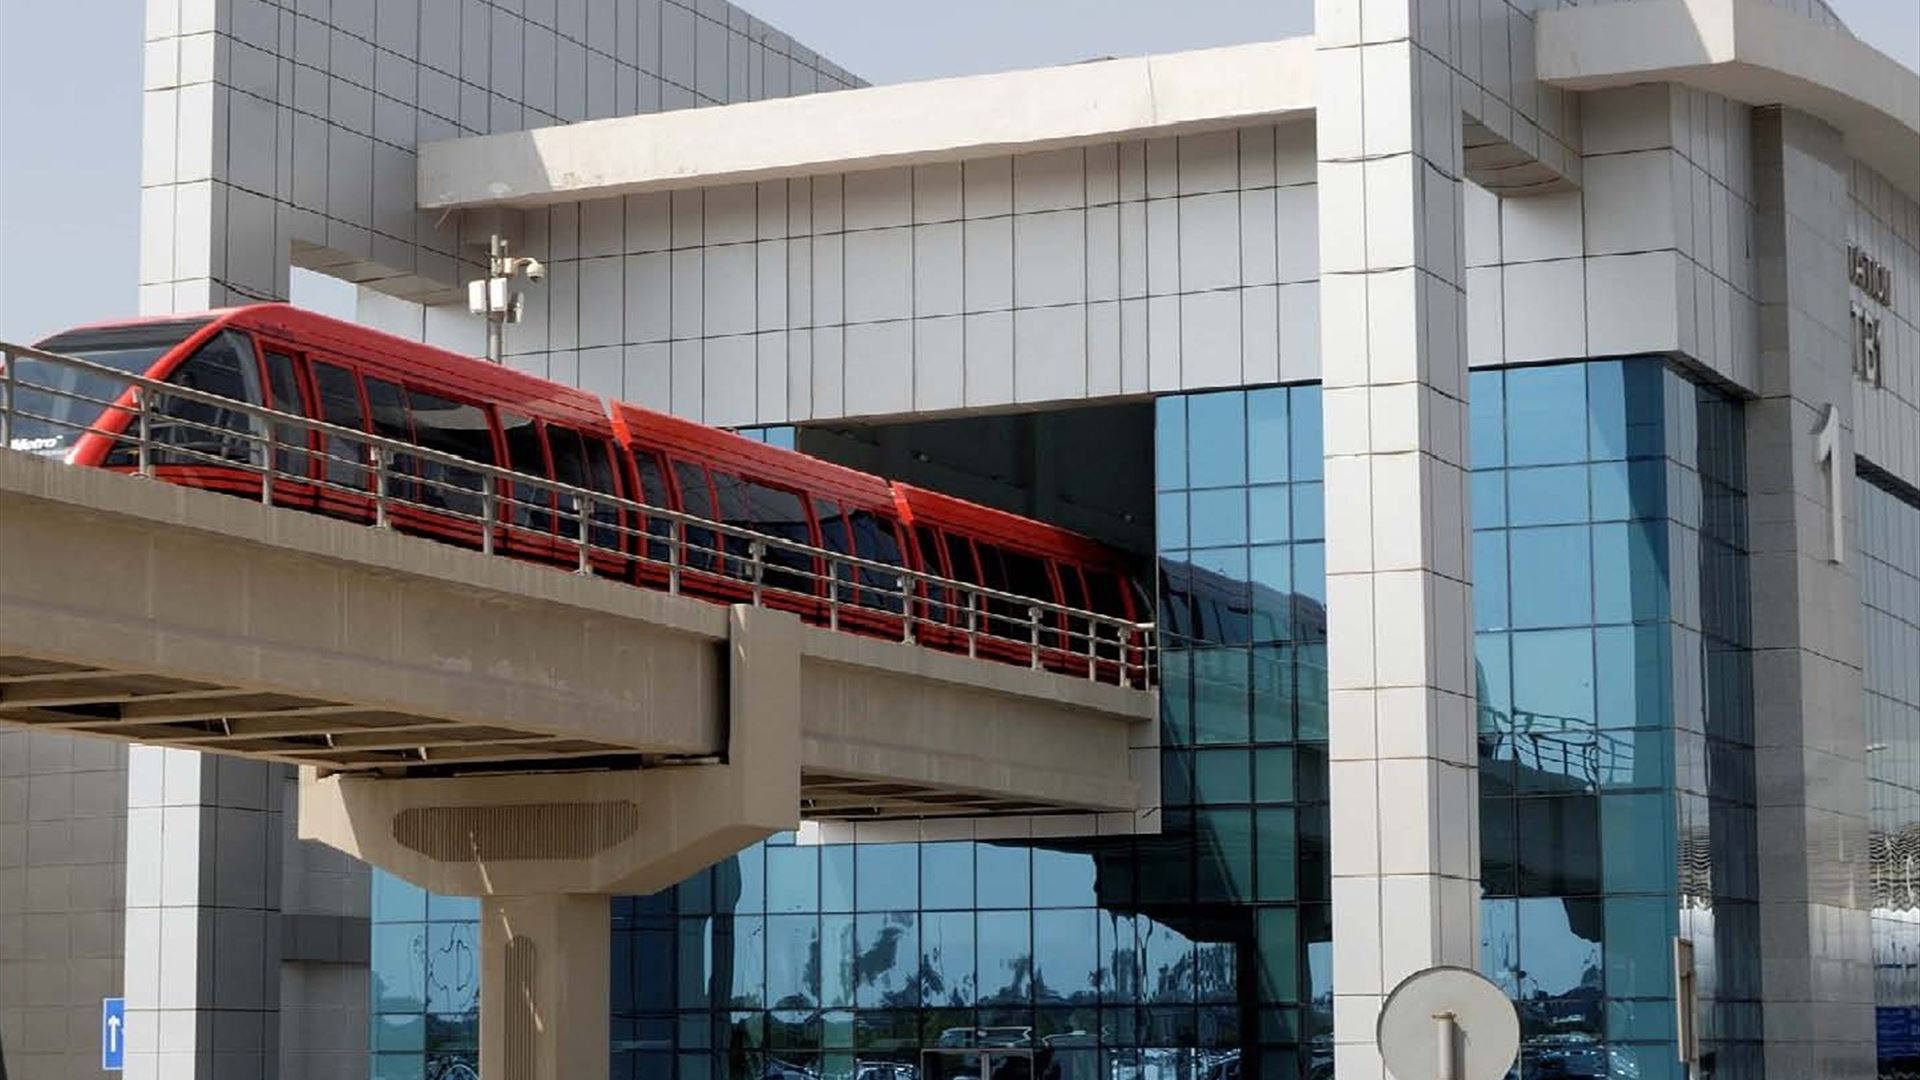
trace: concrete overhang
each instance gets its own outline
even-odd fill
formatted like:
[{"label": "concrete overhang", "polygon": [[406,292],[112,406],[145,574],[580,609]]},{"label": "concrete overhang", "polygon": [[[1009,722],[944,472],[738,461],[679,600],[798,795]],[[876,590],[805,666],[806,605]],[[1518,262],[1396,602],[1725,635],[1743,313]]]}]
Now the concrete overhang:
[{"label": "concrete overhang", "polygon": [[1787,105],[1822,119],[1843,133],[1847,150],[1912,197],[1920,198],[1920,76],[1840,29],[1825,26],[1786,9],[1750,0],[1636,0],[1542,12],[1537,18],[1537,71],[1542,82],[1581,91],[1653,82],[1671,82],[1717,93],[1752,105]]},{"label": "concrete overhang", "polygon": [[1315,94],[1316,68],[1311,37],[1248,45],[841,91],[425,143],[419,148],[418,195],[421,208],[520,207],[825,173],[955,161],[999,153],[1220,128],[1311,115]]}]

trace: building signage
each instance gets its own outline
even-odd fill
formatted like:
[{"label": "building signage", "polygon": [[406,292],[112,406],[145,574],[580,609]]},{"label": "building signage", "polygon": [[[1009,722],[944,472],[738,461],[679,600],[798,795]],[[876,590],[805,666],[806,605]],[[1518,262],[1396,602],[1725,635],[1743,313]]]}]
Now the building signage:
[{"label": "building signage", "polygon": [[[1852,369],[1856,378],[1876,387],[1884,385],[1882,365],[1882,318],[1874,308],[1856,301],[1850,305]],[[1856,244],[1850,244],[1846,250],[1849,282],[1882,309],[1891,308],[1892,288],[1890,269]]]}]

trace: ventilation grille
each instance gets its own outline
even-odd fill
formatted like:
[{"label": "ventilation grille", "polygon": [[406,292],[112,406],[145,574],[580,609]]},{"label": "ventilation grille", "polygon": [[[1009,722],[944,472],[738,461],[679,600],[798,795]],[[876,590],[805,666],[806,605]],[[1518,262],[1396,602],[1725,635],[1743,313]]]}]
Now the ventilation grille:
[{"label": "ventilation grille", "polygon": [[533,1080],[538,1007],[534,972],[537,946],[530,938],[516,935],[507,942],[505,953],[506,1010],[504,1059],[507,1080]]},{"label": "ventilation grille", "polygon": [[583,803],[552,803],[491,806],[432,807],[406,809],[393,818],[392,835],[401,845],[442,863],[494,860],[564,860],[590,857],[628,839],[637,831],[640,815],[636,804],[626,801]]}]

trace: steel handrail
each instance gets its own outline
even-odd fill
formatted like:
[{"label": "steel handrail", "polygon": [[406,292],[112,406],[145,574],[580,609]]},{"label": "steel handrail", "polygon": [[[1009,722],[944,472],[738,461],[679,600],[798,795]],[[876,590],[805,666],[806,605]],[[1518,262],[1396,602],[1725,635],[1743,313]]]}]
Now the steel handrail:
[{"label": "steel handrail", "polygon": [[[747,589],[757,606],[774,597],[827,606],[827,624],[839,630],[845,608],[865,620],[898,618],[905,642],[963,633],[968,656],[979,656],[982,641],[1024,649],[1029,666],[1039,670],[1049,661],[1085,663],[1090,681],[1110,667],[1118,684],[1152,685],[1157,664],[1155,626],[818,547],[769,533],[523,473],[400,440],[134,374],[93,361],[0,342],[0,447],[10,447],[23,418],[133,446],[137,475],[152,476],[161,456],[258,475],[262,502],[272,504],[277,485],[287,483],[373,503],[375,526],[391,527],[396,506],[476,528],[483,552],[496,553],[495,533],[578,549],[575,573],[594,573],[594,553],[668,570],[667,592],[683,592],[688,574],[727,580]],[[21,378],[18,359],[92,374],[125,387],[113,401]],[[85,424],[37,414],[19,407],[23,392],[87,404],[97,411]],[[168,399],[193,402],[247,419],[245,430],[157,412]],[[213,445],[243,449],[246,460],[154,437],[156,419],[169,431],[199,432]],[[473,477],[473,485],[424,474],[420,462]],[[774,551],[825,570],[768,563]],[[809,582],[806,592],[769,583],[768,578]],[[545,515],[553,525],[544,530],[523,524],[530,515]],[[436,505],[398,494],[432,492],[444,501]],[[688,530],[711,530],[712,546],[696,543]],[[355,459],[336,456],[334,439],[354,448]],[[334,481],[337,471],[369,481],[369,486]],[[303,433],[298,444],[279,437],[287,427]],[[479,505],[474,513],[444,503],[467,500]],[[527,502],[519,494],[537,492],[551,502]],[[115,433],[104,426],[121,416],[126,428]],[[281,457],[299,463],[298,471],[280,467]],[[571,534],[562,538],[560,524],[572,524]],[[598,542],[611,533],[618,547]]]}]

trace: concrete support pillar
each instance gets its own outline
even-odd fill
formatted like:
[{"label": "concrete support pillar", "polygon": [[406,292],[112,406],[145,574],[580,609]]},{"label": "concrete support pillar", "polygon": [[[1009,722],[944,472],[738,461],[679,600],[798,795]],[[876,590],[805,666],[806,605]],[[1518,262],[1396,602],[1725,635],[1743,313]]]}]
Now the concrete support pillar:
[{"label": "concrete support pillar", "polygon": [[1327,537],[1335,1063],[1340,1080],[1381,1080],[1385,1072],[1373,1042],[1383,996],[1408,974],[1437,963],[1475,967],[1479,934],[1475,722],[1464,432],[1466,411],[1460,118],[1444,27],[1421,26],[1410,0],[1318,0],[1316,11],[1318,77],[1318,193]]},{"label": "concrete support pillar", "polygon": [[481,902],[480,1075],[499,1080],[605,1080],[610,1071],[610,900],[606,895],[571,895],[486,898]]},{"label": "concrete support pillar", "polygon": [[280,766],[169,748],[140,746],[130,750],[125,923],[126,1075],[141,1080],[193,1080],[212,1075],[280,1076],[281,883]]},{"label": "concrete support pillar", "polygon": [[[1757,278],[1761,294],[1759,399],[1748,408],[1758,860],[1767,1076],[1827,1080],[1873,1077],[1875,1017],[1868,878],[1869,791],[1862,695],[1858,547],[1851,521],[1854,456],[1847,272],[1849,160],[1837,131],[1803,114],[1772,107],[1756,111],[1754,121]],[[1820,432],[1832,423],[1830,450],[1822,451]],[[1841,523],[1839,548],[1833,544],[1835,518]]]}]

